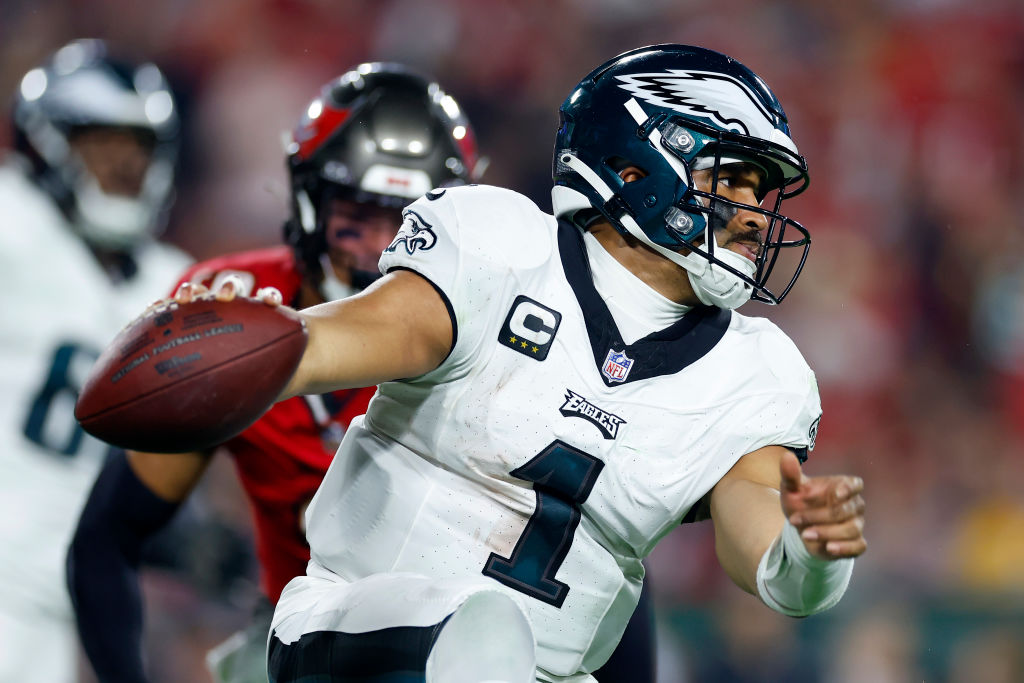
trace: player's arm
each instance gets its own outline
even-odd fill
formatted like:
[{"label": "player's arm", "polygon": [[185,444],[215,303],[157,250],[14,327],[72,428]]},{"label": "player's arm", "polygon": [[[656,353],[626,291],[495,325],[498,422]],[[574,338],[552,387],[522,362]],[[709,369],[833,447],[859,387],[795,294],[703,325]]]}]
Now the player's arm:
[{"label": "player's arm", "polygon": [[355,296],[306,309],[300,312],[307,324],[308,334],[307,349],[296,373],[281,398],[302,394],[320,394],[334,389],[372,386],[385,381],[418,376],[437,368],[451,350],[453,333],[452,319],[442,297],[429,281],[413,271],[399,270],[392,272]]},{"label": "player's arm", "polygon": [[852,569],[852,559],[865,551],[866,543],[863,535],[864,501],[861,495],[863,484],[859,478],[850,476],[805,477],[796,456],[785,447],[771,446],[753,452],[740,459],[712,490],[710,508],[715,531],[716,553],[723,568],[736,584],[748,592],[759,596],[773,609],[794,616],[802,616],[831,607],[843,595]]},{"label": "player's arm", "polygon": [[[453,320],[444,299],[428,280],[413,271],[399,269],[391,272],[360,293],[348,298],[308,308],[299,312],[307,324],[308,342],[299,366],[278,400],[305,394],[319,394],[338,389],[371,386],[387,381],[418,376],[437,368],[451,350],[453,339]],[[177,291],[176,300],[185,304],[205,289],[186,283]],[[220,301],[234,298],[234,284],[228,279],[214,294]],[[263,290],[257,295],[270,305],[280,305],[280,299]]]},{"label": "player's arm", "polygon": [[200,453],[178,454],[133,453],[126,458],[122,453],[109,459],[96,481],[81,515],[67,558],[67,581],[75,611],[76,621],[83,646],[100,680],[136,682],[145,680],[141,654],[142,608],[137,571],[143,543],[165,525],[205,472],[211,456]]}]

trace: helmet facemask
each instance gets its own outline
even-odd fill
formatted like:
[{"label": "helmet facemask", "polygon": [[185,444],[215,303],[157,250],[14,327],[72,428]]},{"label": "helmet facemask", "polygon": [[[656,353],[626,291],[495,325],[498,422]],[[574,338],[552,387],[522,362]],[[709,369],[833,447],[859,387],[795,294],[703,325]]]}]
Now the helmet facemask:
[{"label": "helmet facemask", "polygon": [[[781,212],[783,201],[804,191],[809,181],[804,160],[779,145],[736,133],[716,130],[696,122],[670,119],[661,125],[663,147],[686,165],[686,191],[663,215],[665,234],[679,245],[739,278],[751,289],[751,299],[777,305],[790,291],[805,263],[810,244],[810,235],[804,227]],[[737,262],[735,253],[720,244],[720,238],[733,239],[726,226],[737,211],[760,214],[766,218],[767,227],[756,231],[756,238],[760,245],[753,262],[743,257]],[[719,187],[724,165],[750,164],[758,168],[763,180],[756,193],[757,205],[741,203],[722,196]],[[710,187],[707,191],[699,190],[692,174],[703,170],[709,171]],[[705,142],[699,147],[695,141],[703,138]],[[787,267],[776,270],[784,261]]]},{"label": "helmet facemask", "polygon": [[[174,175],[173,161],[164,154],[156,154],[158,146],[153,136],[145,129],[132,130],[109,127],[117,135],[139,137],[139,153],[149,157],[138,176],[123,184],[137,186],[105,189],[103,180],[82,156],[74,151],[79,130],[69,134],[70,149],[68,162],[64,166],[67,184],[75,199],[72,215],[77,229],[87,241],[100,248],[116,251],[126,250],[159,227],[157,222],[172,196]],[[105,154],[115,160],[121,153],[108,147]]]}]

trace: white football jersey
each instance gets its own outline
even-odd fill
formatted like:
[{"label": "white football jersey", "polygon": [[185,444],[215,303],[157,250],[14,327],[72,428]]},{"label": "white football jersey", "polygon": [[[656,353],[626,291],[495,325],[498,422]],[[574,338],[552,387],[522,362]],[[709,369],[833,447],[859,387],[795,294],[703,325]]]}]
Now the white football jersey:
[{"label": "white football jersey", "polygon": [[129,281],[113,285],[83,241],[76,236],[49,196],[42,193],[15,165],[0,165],[0,423],[0,586],[0,611],[23,614],[26,620],[42,614],[68,619],[71,609],[65,586],[65,555],[81,508],[109,447],[84,433],[72,416],[77,394],[98,354],[122,327],[167,290],[190,261],[183,253],[166,245],[152,244],[137,253],[138,273]]},{"label": "white football jersey", "polygon": [[411,572],[428,576],[489,577],[523,600],[536,638],[538,667],[560,676],[598,669],[614,649],[638,599],[644,572],[641,562],[661,537],[676,527],[742,455],[768,445],[787,445],[802,454],[811,444],[820,409],[815,377],[792,342],[770,321],[712,308],[696,308],[671,326],[626,346],[591,280],[581,234],[513,192],[483,185],[432,192],[408,207],[403,227],[380,261],[381,270],[412,269],[430,280],[445,297],[456,325],[454,349],[440,367],[422,377],[382,384],[361,425],[352,426],[306,516],[313,560],[348,581],[377,572]]}]

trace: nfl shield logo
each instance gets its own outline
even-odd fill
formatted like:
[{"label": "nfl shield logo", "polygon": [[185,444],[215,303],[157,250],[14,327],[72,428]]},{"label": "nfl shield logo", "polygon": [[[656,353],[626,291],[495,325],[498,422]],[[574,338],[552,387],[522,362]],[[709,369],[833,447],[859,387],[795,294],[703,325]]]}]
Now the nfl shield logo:
[{"label": "nfl shield logo", "polygon": [[602,368],[602,372],[606,378],[611,382],[624,382],[634,361],[626,356],[624,352],[616,352],[611,348],[608,353]]}]

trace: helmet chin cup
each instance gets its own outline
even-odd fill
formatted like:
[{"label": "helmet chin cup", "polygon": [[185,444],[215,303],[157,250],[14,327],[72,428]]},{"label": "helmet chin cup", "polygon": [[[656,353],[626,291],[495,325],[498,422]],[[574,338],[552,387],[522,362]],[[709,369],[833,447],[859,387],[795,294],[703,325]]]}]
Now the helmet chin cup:
[{"label": "helmet chin cup", "polygon": [[[753,292],[751,286],[740,277],[708,259],[698,257],[699,263],[694,266],[681,264],[687,271],[688,279],[697,297],[703,304],[731,310],[737,308],[749,300]],[[716,240],[713,257],[752,279],[756,273],[756,265],[748,259],[730,250],[720,248],[712,230],[705,230],[705,236]],[[666,210],[665,221],[669,230],[676,233],[681,238],[693,230],[694,221],[690,214],[674,206]],[[706,223],[707,219],[702,217],[702,222]]]},{"label": "helmet chin cup", "polygon": [[[688,278],[696,296],[703,304],[729,310],[736,309],[751,299],[753,288],[740,277],[724,268],[709,261],[704,261],[704,268],[699,272],[687,268]],[[715,258],[752,277],[755,271],[755,265],[743,256],[726,249],[716,249]]]},{"label": "helmet chin cup", "polygon": [[[720,263],[713,263],[706,254],[696,253],[698,248],[694,247],[686,254],[669,249],[653,242],[646,235],[632,216],[623,213],[618,222],[631,234],[652,249],[687,271],[688,278],[696,296],[703,304],[731,310],[740,306],[751,298],[753,291],[751,285],[742,278],[721,265],[725,264],[750,278],[755,274],[756,268],[754,263],[733,251],[719,247],[716,240],[714,256]],[[710,239],[714,239],[713,235],[708,231]]]},{"label": "helmet chin cup", "polygon": [[95,247],[117,251],[128,250],[149,236],[160,207],[155,206],[144,198],[105,194],[91,174],[85,173],[79,183],[74,187],[75,205],[74,225],[84,239]]}]

